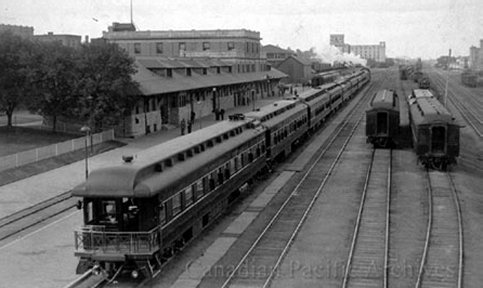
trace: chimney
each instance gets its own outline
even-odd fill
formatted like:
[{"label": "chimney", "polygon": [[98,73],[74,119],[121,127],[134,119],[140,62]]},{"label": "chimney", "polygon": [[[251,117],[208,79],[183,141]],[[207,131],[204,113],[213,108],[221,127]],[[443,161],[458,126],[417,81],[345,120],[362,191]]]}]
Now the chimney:
[{"label": "chimney", "polygon": [[88,44],[89,42],[89,36],[87,35],[85,35],[85,43]]},{"label": "chimney", "polygon": [[480,48],[483,48],[483,39],[480,39]]}]

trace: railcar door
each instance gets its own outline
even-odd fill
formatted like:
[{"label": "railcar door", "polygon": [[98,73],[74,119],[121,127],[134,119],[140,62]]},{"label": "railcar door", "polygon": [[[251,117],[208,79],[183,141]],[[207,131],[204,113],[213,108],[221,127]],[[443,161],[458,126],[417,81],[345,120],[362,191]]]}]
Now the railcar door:
[{"label": "railcar door", "polygon": [[446,143],[446,128],[443,126],[433,126],[431,129],[431,152],[434,153],[445,153]]},{"label": "railcar door", "polygon": [[388,135],[388,113],[386,112],[378,112],[377,115],[376,134],[381,135]]}]

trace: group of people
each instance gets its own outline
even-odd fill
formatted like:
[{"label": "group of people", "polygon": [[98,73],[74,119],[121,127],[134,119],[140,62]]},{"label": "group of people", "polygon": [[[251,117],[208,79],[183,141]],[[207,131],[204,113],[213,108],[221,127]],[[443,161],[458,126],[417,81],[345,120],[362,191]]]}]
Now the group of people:
[{"label": "group of people", "polygon": [[196,115],[194,111],[192,111],[190,115],[190,119],[187,121],[183,118],[180,123],[181,135],[184,135],[185,133],[186,128],[187,128],[187,132],[188,134],[192,132],[192,126],[194,122]]}]

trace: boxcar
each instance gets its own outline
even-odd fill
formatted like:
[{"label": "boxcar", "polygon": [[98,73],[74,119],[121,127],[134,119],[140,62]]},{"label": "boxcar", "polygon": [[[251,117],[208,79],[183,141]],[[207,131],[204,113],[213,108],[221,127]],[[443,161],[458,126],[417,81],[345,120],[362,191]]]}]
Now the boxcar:
[{"label": "boxcar", "polygon": [[399,118],[400,120],[399,102],[397,94],[392,90],[381,90],[376,93],[369,104],[369,107],[366,111],[366,138],[368,143],[372,143],[376,147],[391,147],[396,145],[399,132]]}]

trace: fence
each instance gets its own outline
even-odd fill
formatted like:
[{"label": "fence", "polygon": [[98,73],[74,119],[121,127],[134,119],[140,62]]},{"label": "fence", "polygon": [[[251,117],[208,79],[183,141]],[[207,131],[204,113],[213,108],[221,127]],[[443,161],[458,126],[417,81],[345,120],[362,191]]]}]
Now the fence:
[{"label": "fence", "polygon": [[[0,157],[0,171],[18,167],[27,164],[64,154],[73,151],[81,149],[85,149],[85,136],[83,137],[74,139],[63,142],[26,151],[6,156]],[[107,141],[114,139],[114,129],[91,135],[88,142],[88,147]]]}]

